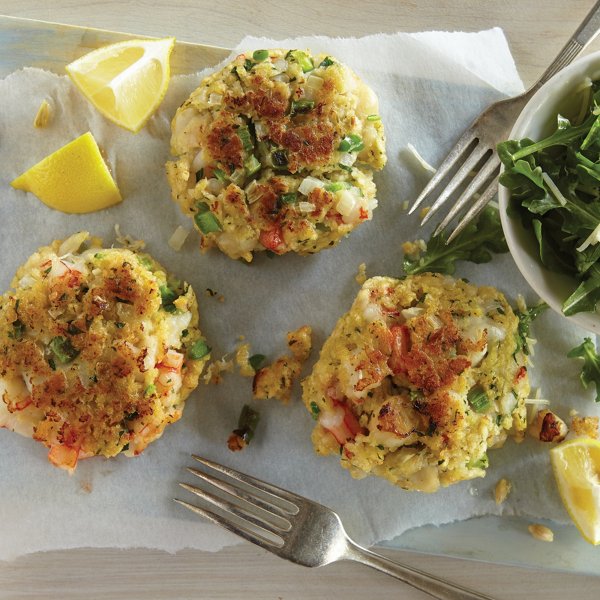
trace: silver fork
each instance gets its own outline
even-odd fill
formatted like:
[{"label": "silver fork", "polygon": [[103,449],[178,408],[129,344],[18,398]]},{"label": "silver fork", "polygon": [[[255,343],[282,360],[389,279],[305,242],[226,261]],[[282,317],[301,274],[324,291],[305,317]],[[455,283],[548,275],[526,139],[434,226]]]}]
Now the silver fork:
[{"label": "silver fork", "polygon": [[478,169],[476,174],[459,196],[453,206],[433,233],[438,235],[466,206],[478,193],[480,194],[471,205],[447,240],[448,243],[461,232],[479,213],[497,192],[500,161],[496,151],[496,145],[507,139],[517,116],[536,91],[555,74],[574,60],[588,43],[596,36],[600,27],[600,2],[597,2],[576,31],[536,84],[522,95],[494,103],[483,112],[469,127],[459,139],[414,203],[409,212],[413,213],[432,193],[453,170],[457,170],[421,221],[421,225],[429,221],[438,210],[466,181],[471,172]]},{"label": "silver fork", "polygon": [[194,459],[210,470],[220,473],[221,479],[195,468],[188,468],[189,472],[201,479],[205,487],[210,487],[216,494],[185,483],[178,484],[204,500],[208,508],[203,508],[175,498],[175,501],[194,512],[284,559],[308,567],[318,567],[340,560],[351,560],[360,562],[394,577],[440,600],[492,600],[491,598],[408,566],[397,563],[362,547],[351,540],[346,533],[338,515],[327,507],[288,491],[200,457],[193,455]]}]

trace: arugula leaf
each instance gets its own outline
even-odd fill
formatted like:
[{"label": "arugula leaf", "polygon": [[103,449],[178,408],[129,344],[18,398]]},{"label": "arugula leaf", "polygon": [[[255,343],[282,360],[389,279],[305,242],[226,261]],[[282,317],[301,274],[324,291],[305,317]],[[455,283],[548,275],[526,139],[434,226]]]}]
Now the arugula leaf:
[{"label": "arugula leaf", "polygon": [[487,206],[476,221],[471,223],[450,243],[446,244],[447,236],[443,233],[431,237],[425,252],[418,256],[409,256],[405,254],[403,265],[405,273],[410,275],[425,272],[436,272],[452,275],[455,271],[455,263],[459,260],[466,260],[477,263],[489,262],[492,258],[492,253],[502,253],[508,250],[501,226],[498,209]]},{"label": "arugula leaf", "polygon": [[570,316],[579,312],[586,311],[594,311],[597,303],[600,299],[600,266],[594,264],[589,270],[589,277],[580,284],[577,288],[565,301],[562,308],[563,312],[566,316]]},{"label": "arugula leaf", "polygon": [[584,361],[580,375],[580,379],[584,388],[588,387],[590,383],[594,383],[596,387],[596,396],[595,401],[600,403],[600,356],[597,354],[595,346],[591,338],[586,337],[582,343],[568,352],[567,357],[572,358],[582,358]]},{"label": "arugula leaf", "polygon": [[541,302],[530,308],[523,310],[515,310],[515,313],[518,318],[517,337],[516,341],[517,347],[514,353],[521,351],[525,354],[529,354],[529,346],[527,340],[532,322],[543,312],[549,307],[545,302]]}]

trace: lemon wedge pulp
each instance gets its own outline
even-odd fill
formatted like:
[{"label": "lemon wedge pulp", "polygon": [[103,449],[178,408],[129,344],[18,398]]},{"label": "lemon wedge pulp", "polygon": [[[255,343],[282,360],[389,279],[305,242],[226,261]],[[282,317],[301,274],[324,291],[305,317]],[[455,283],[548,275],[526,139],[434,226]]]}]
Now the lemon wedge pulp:
[{"label": "lemon wedge pulp", "polygon": [[600,544],[600,441],[592,438],[581,437],[561,443],[550,451],[551,462],[560,495],[567,511],[580,532],[587,541],[595,545]]},{"label": "lemon wedge pulp", "polygon": [[47,206],[68,213],[87,213],[106,208],[121,201],[121,195],[101,154],[98,146],[91,133],[87,132],[43,159],[11,182],[13,188],[33,193]]},{"label": "lemon wedge pulp", "polygon": [[67,66],[66,71],[82,94],[107,118],[118,125],[135,133],[139,131],[161,103],[166,93],[170,77],[170,56],[176,39],[171,37],[157,40],[130,40],[105,46],[88,53]]}]

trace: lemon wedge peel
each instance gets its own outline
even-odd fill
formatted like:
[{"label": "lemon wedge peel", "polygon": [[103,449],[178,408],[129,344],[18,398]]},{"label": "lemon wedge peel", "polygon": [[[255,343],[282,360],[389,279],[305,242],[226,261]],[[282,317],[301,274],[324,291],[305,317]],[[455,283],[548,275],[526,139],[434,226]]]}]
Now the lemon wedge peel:
[{"label": "lemon wedge peel", "polygon": [[166,94],[170,79],[170,57],[176,38],[170,37],[156,40],[133,39],[108,45],[88,53],[66,66],[66,72],[79,90],[101,114],[114,123],[134,133],[139,132],[162,102]]},{"label": "lemon wedge peel", "polygon": [[11,182],[13,188],[33,193],[47,206],[66,213],[88,213],[103,209],[121,202],[122,198],[119,190],[101,154],[99,147],[91,132],[87,132],[46,157]]},{"label": "lemon wedge peel", "polygon": [[594,545],[600,545],[600,440],[586,437],[580,437],[561,443],[550,451],[550,456],[552,467],[560,495],[566,510],[583,537],[590,543]]}]

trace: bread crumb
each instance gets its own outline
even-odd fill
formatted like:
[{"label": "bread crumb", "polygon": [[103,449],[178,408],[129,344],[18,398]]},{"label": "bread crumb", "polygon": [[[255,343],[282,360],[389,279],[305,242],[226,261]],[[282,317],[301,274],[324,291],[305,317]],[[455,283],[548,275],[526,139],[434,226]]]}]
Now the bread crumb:
[{"label": "bread crumb", "polygon": [[254,377],[255,371],[249,361],[250,355],[250,343],[242,343],[237,347],[235,357],[236,364],[238,365],[240,374],[247,377]]},{"label": "bread crumb", "polygon": [[205,373],[203,376],[203,380],[206,385],[211,384],[218,385],[222,380],[222,373],[233,372],[234,362],[225,355],[221,358],[209,364]]},{"label": "bread crumb", "polygon": [[43,128],[47,126],[50,122],[52,117],[52,111],[50,105],[45,98],[41,104],[35,117],[33,123],[35,128]]},{"label": "bread crumb", "polygon": [[510,481],[505,478],[501,478],[498,482],[495,487],[494,494],[496,504],[499,505],[503,503],[506,499],[511,491],[512,485]]},{"label": "bread crumb", "polygon": [[573,416],[571,423],[572,432],[577,436],[588,437],[598,440],[599,417],[595,416],[581,417]]},{"label": "bread crumb", "polygon": [[287,333],[287,343],[291,351],[293,356],[301,362],[305,362],[310,354],[312,347],[312,327],[305,325],[294,331]]},{"label": "bread crumb", "polygon": [[552,530],[545,526],[540,524],[533,524],[528,526],[528,530],[533,537],[538,540],[546,542],[552,542],[554,538],[554,534]]},{"label": "bread crumb", "polygon": [[362,286],[365,282],[367,278],[366,271],[366,265],[364,262],[360,264],[358,268],[358,272],[355,278],[355,280],[358,284]]}]

